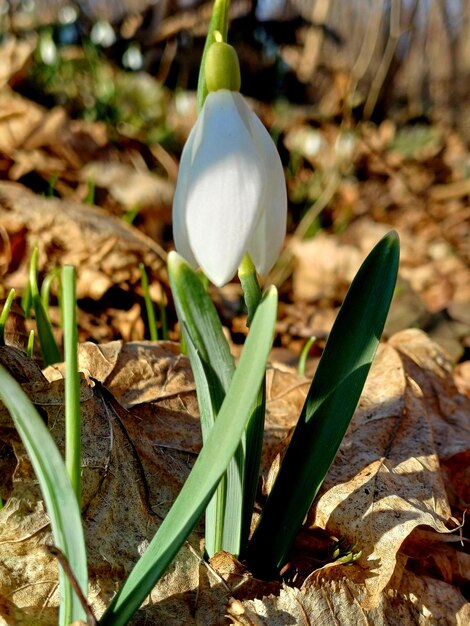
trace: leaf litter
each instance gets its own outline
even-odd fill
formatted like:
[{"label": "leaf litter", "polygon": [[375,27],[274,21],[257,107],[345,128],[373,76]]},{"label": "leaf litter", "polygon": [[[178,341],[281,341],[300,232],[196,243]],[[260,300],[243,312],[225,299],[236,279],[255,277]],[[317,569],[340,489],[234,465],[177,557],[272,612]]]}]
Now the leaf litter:
[{"label": "leaf litter", "polygon": [[[345,536],[363,554],[355,564],[312,568],[293,586],[287,583],[281,588],[259,581],[234,563],[227,574],[227,558],[205,565],[201,555],[202,528],[197,528],[171,568],[131,623],[139,624],[149,620],[171,624],[223,623],[226,610],[235,624],[308,623],[332,624],[348,608],[350,623],[394,624],[393,612],[420,625],[428,614],[444,618],[444,606],[455,608],[455,620],[438,622],[464,624],[469,611],[456,582],[469,581],[468,563],[461,560],[458,541],[445,543],[449,537],[459,538],[457,521],[468,504],[468,492],[453,461],[470,453],[469,398],[459,393],[453,382],[451,365],[443,350],[419,330],[398,332],[380,349],[352,423],[301,535],[305,549],[296,565],[300,573],[309,551],[308,529],[324,528],[324,544]],[[91,604],[98,616],[118,585],[147,544],[185,480],[200,447],[196,398],[189,363],[171,342],[110,343],[99,346],[84,343],[79,350],[82,374],[81,397],[83,440],[83,513],[90,562]],[[41,548],[52,539],[36,480],[6,410],[1,411],[2,440],[12,447],[15,457],[8,500],[0,515],[2,521],[0,593],[22,611],[57,605],[56,562]],[[307,390],[307,381],[288,368],[273,364],[268,371],[268,410],[263,471],[266,477],[275,454],[282,452]],[[63,382],[59,368],[44,370],[48,378],[16,349],[7,346],[0,351],[3,364],[11,368],[47,421],[59,448],[63,447]],[[421,556],[413,541],[426,528],[437,553],[445,545],[446,575],[431,576],[437,569],[429,567],[430,554]],[[415,574],[420,557],[425,571]]]}]

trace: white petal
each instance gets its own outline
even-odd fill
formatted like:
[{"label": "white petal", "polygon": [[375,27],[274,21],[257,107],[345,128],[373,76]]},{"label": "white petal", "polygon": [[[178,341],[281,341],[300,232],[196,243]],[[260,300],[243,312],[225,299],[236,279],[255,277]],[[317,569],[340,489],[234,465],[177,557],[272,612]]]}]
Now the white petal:
[{"label": "white petal", "polygon": [[234,96],[242,97],[225,90],[209,93],[197,125],[197,134],[192,147],[192,164],[187,182],[186,201],[186,226],[191,250],[208,277],[217,285],[222,285],[233,277],[247,248],[248,242],[259,219],[264,186],[265,167],[246,125],[245,115],[241,116]]},{"label": "white petal", "polygon": [[187,229],[186,211],[187,205],[186,205],[188,182],[191,164],[191,160],[194,141],[197,133],[197,122],[191,132],[185,145],[181,156],[176,187],[173,200],[173,210],[172,214],[173,228],[173,236],[176,248],[179,254],[185,258],[187,262],[197,268],[198,264],[191,249]]},{"label": "white petal", "polygon": [[285,238],[287,214],[287,196],[284,172],[277,149],[269,134],[256,115],[250,111],[251,115],[250,122],[252,136],[258,148],[259,158],[265,161],[264,191],[261,203],[261,215],[250,238],[247,249],[259,274],[264,275],[268,273],[276,261]]}]

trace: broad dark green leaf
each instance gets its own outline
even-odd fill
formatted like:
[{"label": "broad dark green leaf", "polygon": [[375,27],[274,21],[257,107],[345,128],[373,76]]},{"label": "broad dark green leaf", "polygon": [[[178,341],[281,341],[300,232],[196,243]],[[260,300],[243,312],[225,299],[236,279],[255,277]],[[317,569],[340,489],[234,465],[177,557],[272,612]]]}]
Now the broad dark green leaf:
[{"label": "broad dark green leaf", "polygon": [[270,578],[275,576],[284,563],[299,529],[332,463],[352,417],[358,402],[381,336],[395,287],[399,258],[399,242],[397,234],[392,231],[378,243],[363,263],[351,285],[331,332],[294,433],[274,485],[263,510],[262,516],[249,545],[248,558],[252,571],[259,576]]}]

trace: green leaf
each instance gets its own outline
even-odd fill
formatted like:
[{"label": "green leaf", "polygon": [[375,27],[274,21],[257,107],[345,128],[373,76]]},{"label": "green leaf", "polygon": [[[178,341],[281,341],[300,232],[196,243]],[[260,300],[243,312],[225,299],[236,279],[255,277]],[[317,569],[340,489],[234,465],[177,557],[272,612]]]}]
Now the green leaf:
[{"label": "green leaf", "polygon": [[65,371],[65,461],[68,474],[78,502],[81,503],[81,422],[80,399],[80,378],[78,370],[78,337],[76,305],[76,278],[75,267],[66,264],[62,270],[64,347]]},{"label": "green leaf", "polygon": [[355,410],[380,339],[393,295],[397,275],[399,258],[399,241],[396,233],[391,232],[378,243],[363,263],[351,285],[331,332],[290,444],[248,549],[248,561],[254,574],[268,579],[276,576],[284,563],[298,531],[332,463]]},{"label": "green leaf", "polygon": [[36,318],[37,333],[40,345],[42,355],[45,365],[51,365],[62,360],[59,350],[54,337],[51,324],[47,313],[43,305],[38,288],[37,277],[38,251],[37,245],[33,250],[31,258],[29,276],[29,281],[31,292],[31,296]]},{"label": "green leaf", "polygon": [[12,304],[14,299],[15,293],[15,289],[12,288],[9,293],[7,297],[1,312],[0,317],[0,346],[5,344],[5,327]]},{"label": "green leaf", "polygon": [[[198,275],[177,253],[171,252],[168,258],[168,269],[175,305],[182,329],[195,380],[204,442],[212,427],[222,404],[235,370],[234,361],[214,305]],[[221,481],[213,500],[209,503],[206,513],[205,535],[206,539],[206,551],[211,556],[222,548],[237,555],[240,550],[243,501],[244,465],[245,451],[241,443],[227,470],[227,474]]]},{"label": "green leaf", "polygon": [[[28,454],[39,482],[51,523],[55,544],[65,555],[83,593],[87,597],[87,566],[84,536],[78,503],[68,477],[64,463],[54,441],[42,419],[20,386],[4,368],[0,365],[0,398],[8,409]],[[64,572],[59,567],[59,577],[61,594],[60,617],[60,626],[67,626],[74,620],[86,620],[86,615]]]},{"label": "green leaf", "polygon": [[218,416],[187,480],[164,521],[145,552],[100,621],[101,626],[124,626],[136,611],[176,555],[206,507],[239,443],[264,376],[266,364],[272,343],[277,310],[277,291],[272,287],[259,306],[237,368]]},{"label": "green leaf", "polygon": [[[234,360],[227,341],[224,335],[216,309],[204,286],[195,271],[188,265],[184,259],[175,252],[170,252],[168,259],[168,269],[171,287],[179,320],[189,334],[204,363],[211,367],[211,374],[225,394],[230,384],[235,368]],[[209,424],[209,428],[213,425]]]},{"label": "green leaf", "polygon": [[158,341],[158,332],[153,301],[152,301],[150,293],[148,278],[145,268],[144,264],[140,262],[139,267],[141,275],[141,285],[143,293],[147,316],[150,338],[153,341]]}]

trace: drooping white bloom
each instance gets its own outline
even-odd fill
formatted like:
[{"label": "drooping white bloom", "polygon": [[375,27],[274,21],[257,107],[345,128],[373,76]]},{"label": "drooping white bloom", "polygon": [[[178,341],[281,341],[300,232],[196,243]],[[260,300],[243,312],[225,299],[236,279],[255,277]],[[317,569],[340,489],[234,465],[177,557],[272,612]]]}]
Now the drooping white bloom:
[{"label": "drooping white bloom", "polygon": [[271,269],[279,253],[286,232],[287,198],[283,168],[276,148],[266,129],[239,93],[223,89],[208,94],[204,106],[183,150],[173,205],[173,231],[177,250],[191,265],[200,266],[213,283],[220,286],[228,282],[235,274],[245,253],[249,254],[258,272],[263,275]]}]

